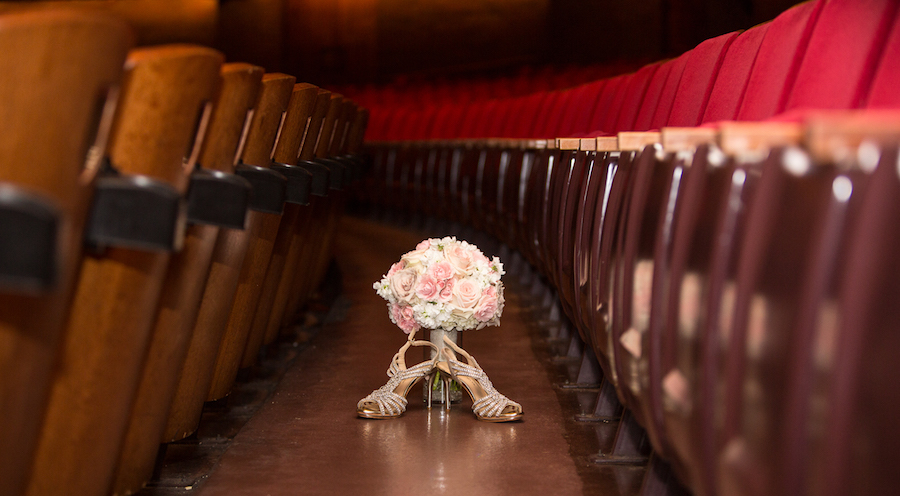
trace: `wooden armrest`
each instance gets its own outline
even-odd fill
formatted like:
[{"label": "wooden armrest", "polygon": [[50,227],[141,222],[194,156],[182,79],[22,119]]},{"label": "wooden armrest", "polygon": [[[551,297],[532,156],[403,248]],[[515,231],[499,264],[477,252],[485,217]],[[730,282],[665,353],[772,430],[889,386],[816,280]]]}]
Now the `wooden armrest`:
[{"label": "wooden armrest", "polygon": [[619,151],[619,144],[617,136],[604,136],[596,138],[596,151],[610,152]]},{"label": "wooden armrest", "polygon": [[787,122],[724,122],[719,125],[719,146],[726,154],[737,156],[756,155],[766,152],[773,147],[795,145],[800,144],[802,136],[802,127],[799,123]]},{"label": "wooden armrest", "polygon": [[853,111],[851,112],[832,112],[811,114],[806,120],[806,130],[803,142],[813,158],[818,161],[839,163],[854,158],[861,143],[868,142],[881,146],[900,143],[900,111]]},{"label": "wooden armrest", "polygon": [[708,127],[666,127],[661,130],[661,142],[664,150],[668,152],[689,151],[694,150],[697,146],[716,142],[718,132],[716,128]]},{"label": "wooden armrest", "polygon": [[622,132],[618,133],[618,149],[622,151],[639,151],[648,145],[660,143],[661,139],[661,133],[654,131],[646,131],[644,132]]},{"label": "wooden armrest", "polygon": [[562,150],[579,150],[581,141],[579,138],[558,138],[555,140],[556,148]]}]

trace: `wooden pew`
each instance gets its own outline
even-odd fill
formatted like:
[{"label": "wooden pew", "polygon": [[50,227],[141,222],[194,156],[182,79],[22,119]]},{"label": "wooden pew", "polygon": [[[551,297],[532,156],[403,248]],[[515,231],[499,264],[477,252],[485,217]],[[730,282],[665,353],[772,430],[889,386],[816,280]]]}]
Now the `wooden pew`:
[{"label": "wooden pew", "polygon": [[[260,284],[253,276],[258,267],[266,263],[272,246],[273,231],[281,221],[281,213],[251,210],[245,231],[230,230],[219,232],[209,273],[191,340],[161,442],[177,441],[195,432],[201,416],[203,400],[211,379],[210,369],[223,335],[229,332],[228,316],[247,303],[242,288]],[[278,131],[295,83],[295,77],[284,74],[270,73],[263,76],[259,100],[248,130],[240,160],[244,164],[268,168]]]},{"label": "wooden pew", "polygon": [[[104,494],[108,491],[137,388],[170,255],[166,252],[110,247],[97,249],[84,259],[69,318],[67,337],[64,343],[58,376],[55,380],[27,494]],[[133,50],[129,55],[118,108],[111,133],[109,156],[113,164],[124,172],[145,175],[164,182],[182,194],[187,188],[190,172],[197,158],[208,103],[212,101],[220,81],[221,54],[208,48],[186,45],[170,45]]]},{"label": "wooden pew", "polygon": [[[136,400],[132,409],[131,419],[120,456],[112,489],[113,494],[135,493],[151,477],[162,434],[188,348],[206,282],[219,228],[213,225],[193,224],[187,228],[183,249],[171,258],[151,342]],[[247,119],[257,102],[263,74],[262,67],[241,63],[224,64],[221,70],[222,82],[200,153],[199,163],[217,171],[229,173],[233,172],[238,145]]]},{"label": "wooden pew", "polygon": [[[4,274],[0,298],[0,408],[3,420],[0,430],[0,495],[18,495],[23,492],[35,449],[82,254],[83,231],[89,211],[93,180],[83,168],[96,169],[96,160],[106,153],[106,141],[126,53],[133,39],[126,25],[111,18],[67,12],[40,12],[0,15],[0,106],[0,181],[7,206],[14,207],[22,200],[39,204],[56,224],[48,252],[53,263],[41,263],[43,277],[34,278],[35,274]],[[37,253],[37,246],[28,249]]]}]

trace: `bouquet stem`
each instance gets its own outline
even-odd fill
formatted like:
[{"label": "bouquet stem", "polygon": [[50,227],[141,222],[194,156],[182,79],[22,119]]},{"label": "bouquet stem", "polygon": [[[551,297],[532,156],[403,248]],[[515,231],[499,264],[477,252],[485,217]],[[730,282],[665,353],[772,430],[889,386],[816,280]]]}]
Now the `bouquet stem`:
[{"label": "bouquet stem", "polygon": [[[444,384],[441,376],[442,372],[436,371],[433,376],[432,380],[423,387],[423,401],[427,401],[428,395],[428,388],[432,388],[432,403],[443,404],[445,395],[443,393]],[[449,331],[441,328],[427,330],[429,333],[429,340],[437,347],[438,352],[445,347],[443,337],[446,336],[460,347],[462,335],[456,330]],[[451,403],[459,403],[462,399],[462,390],[460,384],[455,381],[451,381],[449,395]],[[432,359],[435,355],[436,351],[429,347],[425,349],[425,360]]]}]

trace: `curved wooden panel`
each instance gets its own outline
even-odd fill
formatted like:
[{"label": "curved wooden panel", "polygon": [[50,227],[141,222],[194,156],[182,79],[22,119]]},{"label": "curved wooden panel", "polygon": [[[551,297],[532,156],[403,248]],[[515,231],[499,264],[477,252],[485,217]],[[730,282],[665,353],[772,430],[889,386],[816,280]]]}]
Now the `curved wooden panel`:
[{"label": "curved wooden panel", "polygon": [[[28,492],[34,495],[67,494],[105,494],[108,489],[135,395],[169,258],[169,253],[111,248],[84,258],[71,312],[58,375],[54,384]],[[191,149],[205,104],[213,99],[219,84],[222,54],[207,48],[184,44],[134,50],[128,56],[119,106],[111,133],[110,158],[123,172],[147,175],[162,180],[183,191],[187,187],[189,171],[193,164],[185,156],[195,156]]]},{"label": "curved wooden panel", "polygon": [[[240,288],[246,284],[255,284],[244,275],[262,260],[266,264],[273,241],[265,235],[265,226],[278,225],[282,215],[250,211],[245,231],[223,230],[219,233],[189,347],[163,435],[163,442],[178,440],[192,434],[198,425],[205,397],[210,385],[213,364],[230,314],[245,303]],[[294,76],[272,73],[263,76],[259,100],[250,125],[241,159],[244,163],[260,166],[267,166],[295,81]]]},{"label": "curved wooden panel", "polygon": [[[167,271],[150,346],[112,487],[114,495],[136,492],[151,477],[159,444],[188,347],[205,285],[219,228],[208,225],[190,225],[186,231],[183,249],[172,257]],[[247,115],[257,102],[263,71],[261,67],[240,63],[224,64],[221,70],[222,83],[210,120],[200,155],[200,163],[208,168],[228,172],[232,171],[235,155]]]},{"label": "curved wooden panel", "polygon": [[119,85],[126,53],[132,41],[127,25],[111,18],[66,12],[42,12],[38,14],[11,14],[0,16],[0,89],[0,181],[24,188],[53,202],[60,215],[57,237],[55,286],[38,294],[20,294],[4,291],[0,296],[0,409],[3,419],[0,432],[0,493],[17,495],[23,491],[39,433],[57,355],[82,254],[83,230],[90,202],[91,185],[80,178],[93,139],[99,146],[92,151],[102,154],[106,136],[102,130],[94,137],[107,91]]}]

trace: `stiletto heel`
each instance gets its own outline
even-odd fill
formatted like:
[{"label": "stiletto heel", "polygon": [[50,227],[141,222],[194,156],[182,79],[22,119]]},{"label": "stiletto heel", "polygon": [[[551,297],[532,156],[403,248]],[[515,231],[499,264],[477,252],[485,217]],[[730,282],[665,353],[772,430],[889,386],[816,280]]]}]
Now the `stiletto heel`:
[{"label": "stiletto heel", "polygon": [[[400,348],[393,358],[387,374],[390,378],[387,383],[358,402],[358,416],[373,419],[380,419],[397,418],[405,412],[408,402],[406,397],[410,389],[418,382],[426,377],[431,378],[437,362],[440,356],[435,345],[428,341],[416,341],[410,340]],[[431,346],[436,352],[434,358],[420,363],[410,368],[406,368],[405,353],[410,346]],[[429,409],[431,396],[429,387]]]},{"label": "stiletto heel", "polygon": [[[446,361],[439,362],[436,366],[440,371],[449,371],[452,378],[462,385],[472,399],[473,403],[472,409],[478,419],[490,422],[505,422],[519,420],[523,417],[523,410],[520,404],[511,400],[497,391],[493,386],[486,374],[473,357],[444,336],[445,349],[440,350]],[[454,351],[464,357],[467,363],[460,362],[454,355]],[[444,389],[449,392],[449,385]],[[449,400],[446,406],[449,410]]]},{"label": "stiletto heel", "polygon": [[451,408],[452,401],[450,392],[451,391],[452,376],[448,369],[448,373],[442,373],[441,376],[443,384],[442,391],[445,410],[449,412]]},{"label": "stiletto heel", "polygon": [[427,397],[426,401],[427,409],[430,410],[432,409],[433,395],[433,373],[426,375],[425,379],[427,386]]}]

